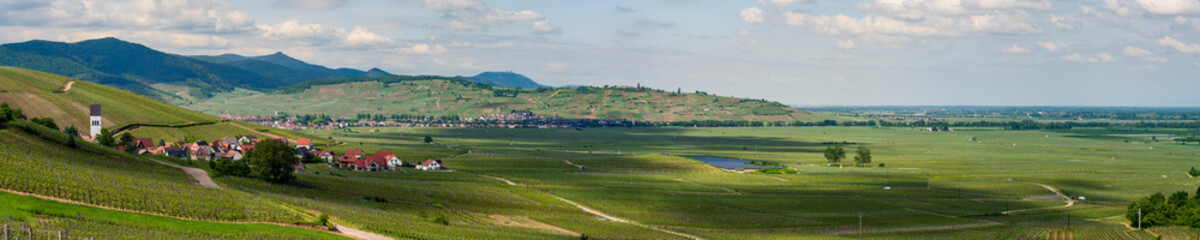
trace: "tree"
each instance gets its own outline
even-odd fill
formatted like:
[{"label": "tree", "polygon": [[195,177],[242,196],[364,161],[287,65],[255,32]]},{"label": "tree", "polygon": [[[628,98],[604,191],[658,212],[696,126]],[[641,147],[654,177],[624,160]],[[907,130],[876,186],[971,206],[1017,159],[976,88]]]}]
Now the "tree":
[{"label": "tree", "polygon": [[870,164],[872,159],[871,153],[870,149],[869,149],[865,147],[861,146],[857,148],[857,155],[855,158],[855,162],[860,166],[868,164]]},{"label": "tree", "polygon": [[826,159],[832,164],[839,164],[840,167],[840,161],[845,158],[845,153],[844,149],[840,146],[833,146],[826,149],[824,154]]},{"label": "tree", "polygon": [[72,125],[68,125],[63,131],[65,133],[74,138],[74,137],[78,137],[79,135],[78,129]]},{"label": "tree", "polygon": [[96,136],[96,140],[99,144],[103,146],[108,147],[116,146],[116,141],[109,130],[110,129],[104,128],[102,128],[99,135]]},{"label": "tree", "polygon": [[125,151],[129,153],[135,153],[137,149],[136,143],[134,140],[135,137],[130,133],[124,133],[120,135],[118,139],[119,139],[118,144],[125,147]]},{"label": "tree", "polygon": [[281,141],[273,139],[267,139],[259,142],[255,146],[255,150],[250,152],[249,156],[253,175],[264,180],[275,183],[288,183],[296,178],[293,174],[294,166],[300,162],[295,155],[295,150],[289,147]]},{"label": "tree", "polygon": [[16,120],[25,119],[25,116],[22,111],[23,110],[12,108],[6,103],[0,103],[0,123]]},{"label": "tree", "polygon": [[57,125],[53,119],[48,117],[46,118],[36,118],[30,119],[31,122],[48,127],[49,128],[57,130],[59,129]]},{"label": "tree", "polygon": [[209,162],[209,166],[217,176],[240,176],[242,177],[249,176],[251,172],[251,168],[244,162],[240,161],[234,161],[224,158],[220,158]]},{"label": "tree", "polygon": [[429,136],[425,136],[424,138],[424,142],[427,143],[431,143],[433,142],[433,138]]}]

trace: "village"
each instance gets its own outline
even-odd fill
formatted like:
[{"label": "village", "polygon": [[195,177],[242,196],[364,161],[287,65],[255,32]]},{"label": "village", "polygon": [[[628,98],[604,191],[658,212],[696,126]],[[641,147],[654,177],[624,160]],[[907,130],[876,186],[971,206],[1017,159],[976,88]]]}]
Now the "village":
[{"label": "village", "polygon": [[[441,159],[429,159],[420,162],[402,160],[390,151],[377,151],[368,156],[363,149],[349,149],[339,157],[334,151],[317,149],[311,139],[302,138],[295,142],[296,157],[300,159],[311,159],[328,164],[334,168],[353,171],[374,172],[396,172],[403,168],[414,168],[418,170],[429,171],[444,170]],[[255,144],[263,140],[254,135],[227,138],[211,141],[202,140],[189,143],[183,142],[167,142],[160,140],[156,143],[152,138],[133,138],[132,147],[137,148],[128,151],[139,154],[159,155],[196,161],[211,161],[222,159],[233,161],[240,161],[255,149]],[[301,161],[296,166],[296,172],[304,173],[305,161]],[[290,145],[288,138],[270,138]],[[118,146],[113,149],[120,151],[127,151],[125,146]]]},{"label": "village", "polygon": [[[113,147],[114,150],[127,152],[143,155],[159,155],[169,157],[209,162],[221,159],[233,161],[240,161],[255,149],[255,144],[264,140],[254,135],[233,136],[211,141],[200,140],[189,142],[180,141],[176,142],[167,142],[161,139],[156,142],[151,138],[141,138],[133,137],[130,133],[130,144]],[[300,138],[294,144],[296,158],[312,160],[308,163],[323,162],[334,168],[353,171],[374,172],[396,172],[403,168],[412,168],[425,171],[435,171],[444,170],[441,159],[429,159],[419,162],[415,161],[407,162],[388,151],[377,151],[372,155],[366,155],[363,149],[349,149],[339,158],[335,152],[328,150],[319,150],[310,138]],[[102,111],[100,104],[95,104],[90,107],[90,134],[81,136],[85,141],[96,141],[97,136],[101,134]],[[305,173],[305,161],[299,161],[295,167],[296,172]],[[293,145],[287,138],[273,137],[269,139],[280,141],[289,146]]]},{"label": "village", "polygon": [[318,129],[332,129],[354,127],[461,127],[484,128],[575,128],[589,126],[624,126],[629,124],[627,120],[587,119],[577,119],[540,116],[528,111],[514,111],[507,114],[492,114],[484,116],[464,118],[451,117],[447,118],[431,118],[400,116],[388,116],[363,114],[357,118],[336,118],[325,116],[298,116],[281,113],[270,115],[248,115],[238,116],[227,114],[222,114],[217,116],[225,119],[243,121],[276,128],[291,130]]}]

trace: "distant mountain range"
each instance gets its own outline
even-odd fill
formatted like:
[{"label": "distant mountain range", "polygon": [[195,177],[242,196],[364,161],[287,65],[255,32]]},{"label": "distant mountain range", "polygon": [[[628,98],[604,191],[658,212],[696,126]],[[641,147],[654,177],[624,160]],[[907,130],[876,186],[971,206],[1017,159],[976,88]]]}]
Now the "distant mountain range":
[{"label": "distant mountain range", "polygon": [[[267,91],[311,80],[340,78],[389,76],[394,74],[375,68],[365,71],[347,68],[332,69],[327,67],[307,63],[279,52],[262,56],[246,56],[231,54],[212,56],[186,56],[161,52],[136,43],[129,42],[110,37],[71,43],[38,40],[0,45],[0,65],[26,68],[104,84],[161,100],[188,100],[208,98],[217,93],[232,91],[237,87],[258,91]],[[518,88],[529,89],[545,87],[522,75],[510,72],[486,72],[475,76],[461,78],[501,88]]]},{"label": "distant mountain range", "polygon": [[817,117],[775,102],[663,91],[639,87],[594,87],[550,88],[520,74],[509,72],[485,72],[471,77],[415,76],[396,75],[377,69],[365,71],[347,68],[333,69],[304,62],[279,52],[262,56],[246,56],[231,54],[211,56],[186,56],[161,52],[142,45],[113,38],[104,38],[71,43],[38,40],[0,45],[0,64],[51,73],[119,88],[209,114],[264,114],[282,110],[297,114],[327,114],[350,116],[363,113],[471,117],[522,111],[530,111],[540,115],[573,118],[624,119],[655,121],[722,120],[775,121],[811,120]]},{"label": "distant mountain range", "polygon": [[550,86],[542,85],[523,75],[511,72],[484,72],[472,77],[460,77],[467,80],[488,85],[495,87],[506,88],[533,89]]}]

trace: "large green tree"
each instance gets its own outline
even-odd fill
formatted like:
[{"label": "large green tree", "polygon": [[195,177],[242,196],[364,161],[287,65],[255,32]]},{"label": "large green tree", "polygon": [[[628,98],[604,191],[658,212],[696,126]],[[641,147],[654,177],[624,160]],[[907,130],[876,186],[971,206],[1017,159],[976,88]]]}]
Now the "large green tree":
[{"label": "large green tree", "polygon": [[296,178],[293,174],[294,166],[299,163],[299,159],[295,155],[295,150],[291,148],[281,141],[273,139],[267,139],[255,144],[255,150],[251,151],[249,154],[253,175],[264,180],[275,183],[288,183]]},{"label": "large green tree", "polygon": [[844,149],[840,146],[833,146],[827,148],[824,153],[825,158],[827,159],[829,163],[834,164],[840,164],[841,160],[845,158],[845,153]]},{"label": "large green tree", "polygon": [[860,166],[860,167],[867,164],[870,164],[872,160],[871,152],[868,148],[861,146],[860,145],[857,149],[857,156],[855,156],[855,160],[856,164]]},{"label": "large green tree", "polygon": [[102,128],[99,135],[96,136],[96,141],[101,145],[107,147],[111,147],[116,146],[116,139],[114,138],[110,132],[110,130],[106,128]]}]

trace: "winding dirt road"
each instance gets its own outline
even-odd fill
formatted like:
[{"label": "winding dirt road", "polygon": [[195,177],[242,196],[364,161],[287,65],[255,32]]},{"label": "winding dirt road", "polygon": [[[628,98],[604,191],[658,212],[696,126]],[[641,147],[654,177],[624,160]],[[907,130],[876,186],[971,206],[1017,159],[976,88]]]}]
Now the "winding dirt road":
[{"label": "winding dirt road", "polygon": [[1044,209],[1065,208],[1073,206],[1075,204],[1075,200],[1071,199],[1071,198],[1052,186],[1046,184],[1038,183],[1033,183],[1055,193],[1058,197],[1063,199],[1066,205],[1060,206],[1049,207],[1043,208],[1037,208],[1027,209],[1013,210],[1002,212],[1002,214],[1008,215],[1008,214],[1040,210]]},{"label": "winding dirt road", "polygon": [[[549,194],[559,200],[572,205],[586,212],[606,220],[630,224],[682,237],[695,240],[705,240],[707,239],[693,235],[674,231],[657,227],[636,222],[612,216],[567,199],[558,196],[553,194]],[[478,175],[501,181],[513,186],[521,186],[528,187],[528,186],[516,183],[504,178],[480,174]]]},{"label": "winding dirt road", "polygon": [[[210,188],[223,189],[211,179],[205,170],[196,168],[186,167],[170,163],[154,160],[156,162],[183,170],[193,178],[194,182],[201,186]],[[334,223],[333,225],[338,229],[338,233],[345,236],[361,240],[394,240],[392,238],[369,232]]]},{"label": "winding dirt road", "polygon": [[69,92],[75,82],[76,81],[71,81],[67,83],[62,91],[65,92]]}]

